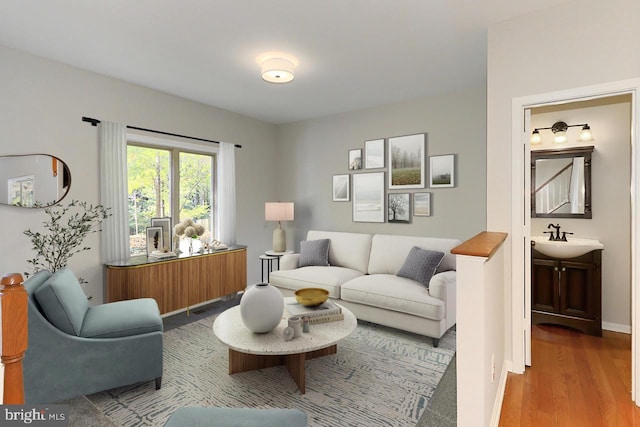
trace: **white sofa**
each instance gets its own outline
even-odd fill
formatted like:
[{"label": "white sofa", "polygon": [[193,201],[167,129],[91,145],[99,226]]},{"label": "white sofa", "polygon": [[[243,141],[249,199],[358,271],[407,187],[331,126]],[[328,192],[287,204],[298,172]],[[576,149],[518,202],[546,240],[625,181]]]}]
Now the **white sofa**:
[{"label": "white sofa", "polygon": [[[461,243],[459,240],[408,236],[319,231],[308,231],[307,240],[329,239],[329,266],[307,266],[298,268],[299,253],[284,255],[280,261],[280,270],[270,273],[270,283],[280,289],[284,296],[291,296],[300,288],[316,287],[326,289],[330,298],[352,311],[359,319],[415,333],[433,338],[433,343],[437,348],[439,340],[456,322],[456,284],[455,257],[449,251]],[[445,256],[430,281],[428,288],[419,282],[395,275],[403,265],[409,252],[414,246],[435,251],[445,252]]]}]

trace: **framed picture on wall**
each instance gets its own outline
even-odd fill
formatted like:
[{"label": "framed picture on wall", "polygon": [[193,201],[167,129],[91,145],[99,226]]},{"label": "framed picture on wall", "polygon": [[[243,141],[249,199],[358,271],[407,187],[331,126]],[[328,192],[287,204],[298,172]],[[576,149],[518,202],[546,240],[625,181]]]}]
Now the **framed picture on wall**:
[{"label": "framed picture on wall", "polygon": [[163,247],[159,250],[174,251],[172,246],[173,240],[171,234],[172,234],[171,217],[161,217],[157,218],[151,218],[151,227],[161,227],[163,230]]},{"label": "framed picture on wall", "polygon": [[384,139],[378,139],[374,140],[365,141],[365,163],[364,165],[365,169],[369,169],[384,168],[385,164],[385,160]]},{"label": "framed picture on wall", "polygon": [[349,179],[350,175],[346,174],[342,175],[333,175],[333,201],[350,201],[350,181]]},{"label": "framed picture on wall", "polygon": [[388,223],[410,223],[410,193],[389,193],[388,196],[387,208],[388,214]]},{"label": "framed picture on wall", "polygon": [[146,234],[147,254],[150,255],[155,251],[162,251],[164,246],[163,241],[163,227],[146,227]]},{"label": "framed picture on wall", "polygon": [[384,184],[384,172],[379,172],[375,173],[369,173],[353,174],[353,222],[368,222],[385,223],[384,195],[385,193]]},{"label": "framed picture on wall", "polygon": [[388,138],[389,176],[389,189],[398,189],[421,188],[425,188],[425,155],[426,133]]},{"label": "framed picture on wall", "polygon": [[351,170],[358,170],[362,169],[362,149],[351,149],[353,150],[349,150],[348,159],[348,169]]},{"label": "framed picture on wall", "polygon": [[455,172],[454,167],[455,161],[455,157],[452,153],[451,155],[431,156],[430,158],[430,188],[455,187]]},{"label": "framed picture on wall", "polygon": [[431,216],[430,203],[431,193],[426,192],[422,193],[414,193],[413,198],[414,196],[413,208],[414,212],[414,216]]}]

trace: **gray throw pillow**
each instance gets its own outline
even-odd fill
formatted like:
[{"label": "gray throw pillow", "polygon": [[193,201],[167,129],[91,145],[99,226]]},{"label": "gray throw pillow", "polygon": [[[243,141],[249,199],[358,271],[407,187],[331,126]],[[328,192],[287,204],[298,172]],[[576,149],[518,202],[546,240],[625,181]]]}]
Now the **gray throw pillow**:
[{"label": "gray throw pillow", "polygon": [[428,287],[431,279],[435,273],[436,269],[443,259],[445,254],[443,252],[427,250],[414,246],[410,251],[403,265],[396,275],[400,277],[408,278],[419,282]]},{"label": "gray throw pillow", "polygon": [[311,266],[329,266],[328,258],[330,239],[319,239],[321,240],[303,241],[301,243],[300,258],[299,257],[298,267]]}]

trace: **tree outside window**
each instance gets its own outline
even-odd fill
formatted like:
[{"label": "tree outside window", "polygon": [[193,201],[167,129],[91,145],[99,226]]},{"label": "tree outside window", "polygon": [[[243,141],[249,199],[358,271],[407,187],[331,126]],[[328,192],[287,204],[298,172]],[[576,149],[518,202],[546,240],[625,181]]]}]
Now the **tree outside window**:
[{"label": "tree outside window", "polygon": [[[197,223],[204,225],[207,231],[201,238],[202,241],[211,241],[213,234],[213,194],[214,156],[210,154],[202,154],[186,152],[174,149],[133,145],[129,145],[127,153],[128,161],[129,228],[131,256],[146,254],[146,228],[151,226],[151,218],[171,217],[174,225],[186,218],[191,218]],[[174,157],[178,159],[178,170],[171,171]],[[178,215],[173,214],[174,209],[178,211]],[[177,206],[173,205],[176,200]]]}]

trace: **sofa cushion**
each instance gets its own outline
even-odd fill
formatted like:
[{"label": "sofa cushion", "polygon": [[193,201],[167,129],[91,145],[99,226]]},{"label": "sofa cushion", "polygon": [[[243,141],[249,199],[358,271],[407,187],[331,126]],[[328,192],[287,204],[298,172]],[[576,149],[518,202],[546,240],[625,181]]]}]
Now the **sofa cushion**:
[{"label": "sofa cushion", "polygon": [[78,336],[80,334],[84,318],[89,306],[87,298],[74,274],[66,268],[57,271],[43,284],[35,290],[35,298],[49,321],[56,327],[64,332]]},{"label": "sofa cushion", "polygon": [[342,300],[414,315],[420,317],[438,321],[443,319],[445,315],[445,305],[443,301],[430,296],[428,289],[418,282],[406,278],[385,274],[376,274],[358,277],[342,285],[341,294]]},{"label": "sofa cushion", "polygon": [[444,256],[443,252],[427,250],[414,246],[410,251],[403,265],[396,275],[402,277],[417,281],[426,286],[429,287],[429,282],[435,273],[436,269],[441,262]]},{"label": "sofa cushion", "polygon": [[320,240],[301,241],[300,257],[298,263],[298,267],[313,266],[329,266],[328,257],[330,243],[330,239],[318,239]]},{"label": "sofa cushion", "polygon": [[369,262],[369,257],[371,246],[371,235],[367,234],[357,233],[318,231],[310,230],[307,235],[307,240],[330,239],[329,252],[329,264],[332,266],[339,266],[359,271],[366,275]]},{"label": "sofa cushion", "polygon": [[81,331],[80,336],[87,338],[112,338],[138,335],[156,331],[163,332],[163,325],[158,306],[155,300],[151,298],[141,298],[137,299],[114,302],[91,307],[87,312]]},{"label": "sofa cushion", "polygon": [[29,296],[34,296],[35,291],[53,275],[47,270],[41,270],[31,275],[30,275],[28,279],[23,283],[23,285]]},{"label": "sofa cushion", "polygon": [[377,234],[373,236],[371,246],[371,252],[368,269],[368,274],[391,274],[395,275],[402,267],[411,249],[415,246],[424,249],[443,252],[445,256],[436,271],[440,271],[455,270],[455,256],[450,253],[451,249],[461,243],[459,240],[453,239],[435,238],[411,236],[385,235]]},{"label": "sofa cushion", "polygon": [[328,267],[309,266],[295,269],[293,270],[275,271],[270,274],[270,283],[277,287],[292,290],[294,291],[303,288],[315,287],[327,290],[330,298],[339,299],[341,295],[341,286],[345,283],[355,278],[363,275],[361,272],[343,267],[328,266]]}]

